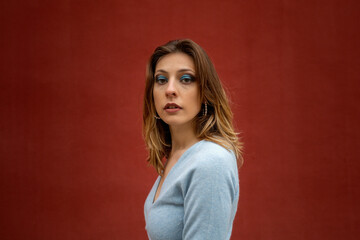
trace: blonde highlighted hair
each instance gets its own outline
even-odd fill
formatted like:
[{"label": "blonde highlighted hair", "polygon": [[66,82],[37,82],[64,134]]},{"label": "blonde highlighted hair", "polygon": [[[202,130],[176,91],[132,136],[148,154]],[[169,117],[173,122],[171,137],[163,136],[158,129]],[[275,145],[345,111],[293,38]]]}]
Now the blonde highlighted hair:
[{"label": "blonde highlighted hair", "polygon": [[[171,53],[181,52],[187,54],[193,59],[195,66],[195,74],[196,81],[199,87],[201,103],[207,104],[207,113],[205,116],[201,110],[194,120],[196,128],[196,134],[199,139],[203,139],[214,142],[233,152],[241,165],[243,161],[241,154],[242,145],[233,127],[232,121],[233,115],[231,110],[224,90],[214,67],[210,59],[204,50],[197,44],[189,39],[182,39],[168,42],[167,44],[157,47],[148,62],[146,74],[146,83],[144,96],[143,115],[143,133],[146,145],[149,152],[148,162],[155,168],[160,176],[164,170],[163,159],[168,158],[171,150],[171,139],[169,127],[166,123],[161,120],[155,118],[157,115],[154,102],[153,94],[154,80],[155,82],[154,74],[157,62],[164,56]],[[204,104],[202,108],[204,111]]]}]

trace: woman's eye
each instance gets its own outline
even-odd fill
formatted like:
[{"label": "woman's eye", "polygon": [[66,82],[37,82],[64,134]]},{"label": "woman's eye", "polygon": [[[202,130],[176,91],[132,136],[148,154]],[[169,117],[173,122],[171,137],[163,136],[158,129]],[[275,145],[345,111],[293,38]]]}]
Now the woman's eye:
[{"label": "woman's eye", "polygon": [[186,83],[190,83],[194,81],[195,79],[194,77],[188,74],[184,74],[186,75],[183,75],[180,79],[181,82]]},{"label": "woman's eye", "polygon": [[165,84],[167,82],[167,78],[165,76],[161,75],[157,76],[156,75],[155,81],[156,79],[156,83],[161,84]]}]

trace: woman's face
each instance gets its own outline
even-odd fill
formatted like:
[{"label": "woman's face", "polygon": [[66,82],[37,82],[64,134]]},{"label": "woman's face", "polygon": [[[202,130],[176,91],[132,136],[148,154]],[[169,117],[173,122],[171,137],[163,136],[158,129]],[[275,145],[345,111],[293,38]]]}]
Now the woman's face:
[{"label": "woman's face", "polygon": [[161,119],[170,126],[183,126],[187,125],[191,126],[192,121],[199,112],[201,108],[199,89],[198,84],[195,79],[196,72],[193,59],[189,56],[183,53],[173,53],[163,56],[157,63],[154,76],[155,80],[154,83],[153,94],[156,110]]}]

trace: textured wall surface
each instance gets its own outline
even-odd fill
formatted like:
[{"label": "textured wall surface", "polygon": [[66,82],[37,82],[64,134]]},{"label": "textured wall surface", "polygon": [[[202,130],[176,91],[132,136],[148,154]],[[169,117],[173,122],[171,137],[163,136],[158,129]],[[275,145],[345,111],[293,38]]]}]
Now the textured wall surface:
[{"label": "textured wall surface", "polygon": [[143,214],[143,204],[156,176],[155,171],[147,166],[144,145],[141,135],[142,100],[146,62],[155,47],[175,38],[191,38],[202,46],[211,57],[232,101],[236,127],[242,134],[245,145],[245,165],[240,169],[241,189],[239,207],[233,230],[233,239],[260,240],[302,239],[313,240],[357,239],[359,235],[360,168],[360,93],[359,2],[354,0],[270,1],[227,0],[177,1],[119,1],[115,0],[89,1],[1,1],[0,6],[0,51],[0,235],[2,240],[25,239],[33,240],[102,239],[146,239]]}]

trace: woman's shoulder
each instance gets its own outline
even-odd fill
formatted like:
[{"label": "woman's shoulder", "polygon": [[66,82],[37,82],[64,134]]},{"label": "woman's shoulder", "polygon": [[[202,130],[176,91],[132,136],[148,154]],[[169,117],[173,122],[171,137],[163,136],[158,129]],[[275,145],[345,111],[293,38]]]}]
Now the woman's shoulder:
[{"label": "woman's shoulder", "polygon": [[[182,172],[182,176],[186,176],[186,182],[190,184],[193,182],[199,183],[200,182],[205,182],[209,184],[216,185],[232,186],[234,189],[238,189],[238,174],[237,161],[233,151],[229,150],[217,143],[210,141],[206,140],[202,140],[200,144],[196,148],[190,159],[186,163]],[[186,184],[182,186],[190,186]]]},{"label": "woman's shoulder", "polygon": [[213,157],[218,157],[223,158],[221,157],[228,158],[235,158],[233,151],[226,148],[218,143],[212,141],[206,140],[202,140],[202,143],[199,150],[205,156],[210,157],[215,156]]},{"label": "woman's shoulder", "polygon": [[227,149],[219,144],[208,140],[202,140],[201,144],[198,148],[194,156],[195,157],[193,161],[194,165],[204,167],[218,168],[228,167],[232,168],[235,167],[236,169],[236,159],[235,155],[232,150]]}]

